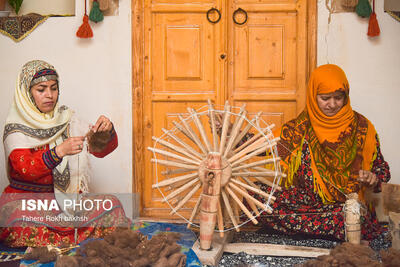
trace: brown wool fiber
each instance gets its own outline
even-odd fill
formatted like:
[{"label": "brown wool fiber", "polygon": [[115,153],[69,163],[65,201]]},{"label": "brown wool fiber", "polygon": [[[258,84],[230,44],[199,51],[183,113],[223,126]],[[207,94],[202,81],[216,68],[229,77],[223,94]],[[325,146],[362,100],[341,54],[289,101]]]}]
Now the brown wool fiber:
[{"label": "brown wool fiber", "polygon": [[111,133],[109,132],[93,132],[91,129],[87,135],[89,147],[89,150],[93,152],[100,152],[104,150],[111,138]]},{"label": "brown wool fiber", "polygon": [[332,249],[329,255],[323,255],[299,265],[303,267],[331,267],[354,266],[382,267],[389,267],[400,266],[400,251],[391,248],[387,251],[380,251],[382,262],[378,261],[377,254],[369,246],[352,244],[347,242],[339,245]]},{"label": "brown wool fiber", "polygon": [[[125,267],[151,267],[155,266],[170,267],[181,267],[185,266],[186,260],[186,256],[180,252],[182,247],[176,243],[182,235],[178,233],[159,233],[153,236],[150,240],[144,235],[126,228],[117,228],[114,232],[104,237],[104,240],[96,240],[88,242],[76,250],[76,255],[74,256],[79,264],[79,267],[93,267],[97,266],[106,267],[112,267],[116,266]],[[62,259],[66,261],[71,259]]]},{"label": "brown wool fiber", "polygon": [[32,248],[31,252],[27,253],[22,257],[26,260],[37,260],[41,263],[46,263],[55,261],[57,258],[57,254],[55,250],[48,251],[47,247],[35,247],[37,248]]}]

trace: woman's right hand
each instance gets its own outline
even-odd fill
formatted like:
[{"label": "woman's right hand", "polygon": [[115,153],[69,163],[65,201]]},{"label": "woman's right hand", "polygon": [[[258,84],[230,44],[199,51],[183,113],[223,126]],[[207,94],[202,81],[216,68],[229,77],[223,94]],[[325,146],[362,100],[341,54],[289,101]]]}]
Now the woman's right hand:
[{"label": "woman's right hand", "polygon": [[81,152],[83,148],[83,143],[86,137],[82,136],[77,136],[79,137],[71,137],[67,139],[61,144],[57,146],[56,147],[56,152],[58,156],[62,158],[63,157],[67,155],[73,155],[77,154]]}]

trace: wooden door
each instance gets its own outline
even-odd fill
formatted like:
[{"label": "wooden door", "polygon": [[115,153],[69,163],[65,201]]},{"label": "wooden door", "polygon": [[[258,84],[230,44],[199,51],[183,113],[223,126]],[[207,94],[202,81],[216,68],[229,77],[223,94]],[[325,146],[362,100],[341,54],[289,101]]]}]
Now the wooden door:
[{"label": "wooden door", "polygon": [[[206,105],[207,99],[211,99],[215,103],[221,105],[228,99],[233,106],[239,106],[246,102],[249,113],[263,112],[264,121],[278,125],[294,117],[304,108],[305,98],[305,84],[309,71],[315,64],[315,34],[315,16],[310,16],[310,11],[315,12],[316,6],[313,0],[212,0],[208,1],[170,0],[145,0],[132,2],[133,12],[133,119],[134,169],[133,192],[139,192],[141,201],[140,212],[141,217],[170,218],[170,207],[162,202],[162,195],[151,187],[156,181],[156,177],[162,180],[164,168],[155,170],[151,158],[155,155],[146,149],[154,144],[152,136],[159,137],[164,134],[161,128],[170,129],[174,128],[173,121],[179,121],[178,116],[185,116],[188,106],[197,109]],[[247,22],[242,25],[234,24],[232,15],[239,7],[247,13]],[[212,23],[207,20],[207,12],[212,8],[217,8],[221,14],[219,23]],[[195,202],[195,198],[186,204],[181,213],[188,216]],[[239,21],[245,15],[242,11],[235,17]],[[211,11],[210,18],[215,19],[217,14]]]},{"label": "wooden door", "polygon": [[[285,0],[278,1],[264,0],[237,0],[230,3],[229,11],[232,15],[228,17],[229,44],[228,85],[228,98],[233,105],[241,105],[246,102],[249,114],[263,111],[263,119],[269,123],[273,123],[278,127],[295,116],[302,111],[305,105],[305,90],[308,71],[307,22],[307,1]],[[247,15],[247,22],[241,25],[246,19]]]}]

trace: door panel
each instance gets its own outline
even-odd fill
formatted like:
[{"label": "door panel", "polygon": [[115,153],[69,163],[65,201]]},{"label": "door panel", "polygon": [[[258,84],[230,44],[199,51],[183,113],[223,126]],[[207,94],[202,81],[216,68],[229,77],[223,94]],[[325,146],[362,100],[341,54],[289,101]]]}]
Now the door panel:
[{"label": "door panel", "polygon": [[152,92],[165,91],[174,91],[195,92],[214,91],[216,88],[216,75],[218,74],[216,70],[216,47],[215,40],[217,39],[215,28],[207,22],[204,13],[181,12],[177,13],[171,12],[166,13],[153,13],[154,26],[152,29],[152,41],[151,39],[152,51],[151,63],[152,69]]},{"label": "door panel", "polygon": [[[170,215],[171,207],[162,201],[164,196],[171,193],[175,188],[163,188],[161,193],[151,186],[158,181],[182,175],[177,168],[165,167],[157,163],[157,170],[151,161],[153,157],[162,158],[145,148],[155,146],[169,152],[175,151],[164,147],[152,140],[152,136],[160,137],[174,145],[179,144],[170,137],[166,137],[162,129],[175,129],[174,121],[180,123],[179,114],[185,118],[189,116],[187,108],[207,110],[207,99],[213,100],[219,110],[227,99],[232,106],[238,107],[245,103],[250,118],[262,110],[261,118],[269,124],[273,123],[278,127],[301,112],[305,105],[305,86],[309,71],[315,63],[315,29],[307,29],[308,25],[314,25],[316,5],[315,0],[214,0],[193,2],[188,0],[140,0],[131,2],[135,12],[132,17],[133,33],[133,50],[134,122],[134,192],[141,192],[141,217],[178,218]],[[242,25],[235,24],[232,18],[234,11],[240,8],[247,12],[247,22]],[[180,212],[187,218],[190,214],[198,196],[198,192],[184,205]],[[221,14],[220,22],[214,24],[208,21],[206,15],[211,8],[217,8]],[[180,131],[174,131],[175,135],[199,152],[200,148]],[[209,139],[211,135],[208,125],[208,119],[205,114],[201,118]],[[189,193],[187,189],[173,200],[175,204]],[[190,126],[201,140],[200,132],[191,120]],[[239,12],[237,19],[244,19],[244,12]],[[166,160],[175,160],[172,156]],[[210,16],[215,19],[215,12]],[[310,14],[310,6],[314,7]]]},{"label": "door panel", "polygon": [[[193,4],[187,1],[179,1],[172,3],[157,1],[152,2],[148,1],[144,10],[145,16],[144,29],[146,29],[144,51],[145,49],[144,114],[143,144],[144,148],[153,147],[155,143],[151,136],[160,137],[174,145],[179,144],[171,138],[167,138],[162,128],[170,130],[175,128],[173,121],[181,123],[178,117],[179,114],[185,118],[189,115],[187,108],[198,109],[208,104],[206,99],[210,99],[216,103],[222,101],[221,86],[223,62],[219,56],[225,39],[222,35],[223,23],[213,24],[207,21],[206,13],[212,7],[218,7],[218,3],[209,1]],[[171,193],[175,188],[162,188],[162,195],[159,190],[151,188],[153,184],[166,178],[176,177],[183,174],[178,172],[169,175],[165,172],[180,169],[163,166],[157,163],[157,170],[151,160],[155,156],[159,159],[163,157],[145,149],[143,158],[144,174],[141,185],[142,199],[142,206],[141,215],[162,218],[169,218],[170,208],[167,204],[162,202],[163,196]],[[176,136],[198,151],[201,151],[194,143],[179,131],[173,131]],[[186,215],[194,204],[198,196],[197,194],[179,211]],[[180,196],[173,201],[177,202],[188,193],[189,189],[182,192]],[[189,124],[198,137],[200,135],[198,130],[193,123]],[[156,147],[169,152],[173,151],[156,143]],[[175,214],[174,218],[178,218]]]}]

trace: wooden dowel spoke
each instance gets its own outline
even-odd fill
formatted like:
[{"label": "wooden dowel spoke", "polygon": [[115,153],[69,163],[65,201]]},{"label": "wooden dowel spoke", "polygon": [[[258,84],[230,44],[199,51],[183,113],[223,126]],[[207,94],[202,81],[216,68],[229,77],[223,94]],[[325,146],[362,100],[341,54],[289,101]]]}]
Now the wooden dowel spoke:
[{"label": "wooden dowel spoke", "polygon": [[215,111],[212,104],[210,99],[208,99],[209,113],[210,118],[210,122],[213,138],[213,144],[214,152],[217,152],[218,146],[218,135],[217,133],[215,121],[216,121],[215,115]]},{"label": "wooden dowel spoke", "polygon": [[269,213],[273,212],[271,210],[267,208],[268,207],[250,195],[245,191],[240,188],[232,183],[229,183],[229,186],[232,188],[248,200],[248,202],[252,202],[256,205],[263,210],[267,210]]},{"label": "wooden dowel spoke", "polygon": [[[263,131],[259,132],[256,134],[251,138],[244,143],[239,147],[234,150],[234,152],[236,152],[240,151],[250,144],[251,144],[261,137],[265,137],[264,136],[268,131],[276,125],[272,124],[270,125],[262,130]],[[269,136],[271,135],[267,135],[267,137]]]},{"label": "wooden dowel spoke", "polygon": [[170,215],[171,215],[177,212],[197,191],[201,186],[201,184],[199,183],[191,190],[190,191],[177,205],[170,213]]},{"label": "wooden dowel spoke", "polygon": [[238,159],[247,154],[259,148],[269,144],[268,141],[262,138],[261,138],[249,146],[240,151],[236,154],[232,156],[232,157],[228,159],[229,162],[233,162]]},{"label": "wooden dowel spoke", "polygon": [[189,133],[191,137],[192,137],[196,145],[201,149],[204,154],[207,154],[207,150],[206,149],[201,142],[199,138],[188,123],[187,122],[181,115],[178,115],[179,118],[183,124],[185,128]]},{"label": "wooden dowel spoke", "polygon": [[274,171],[266,170],[262,172],[250,172],[252,171],[242,172],[232,173],[232,176],[236,177],[237,176],[247,176],[252,177],[256,176],[265,177],[274,177],[279,175],[280,174]]},{"label": "wooden dowel spoke", "polygon": [[194,173],[193,173],[181,176],[176,177],[169,179],[164,180],[158,183],[152,185],[152,188],[164,187],[175,183],[190,179],[196,178],[198,175],[198,173],[196,172]]},{"label": "wooden dowel spoke", "polygon": [[181,168],[179,169],[166,169],[166,170],[161,172],[162,175],[166,176],[170,175],[179,174],[191,171],[186,169]]},{"label": "wooden dowel spoke", "polygon": [[168,201],[168,200],[173,198],[181,193],[192,186],[200,180],[197,178],[191,181],[192,182],[187,183],[181,187],[172,192],[161,201],[164,202]]},{"label": "wooden dowel spoke", "polygon": [[227,211],[230,218],[237,232],[239,232],[239,228],[236,220],[234,216],[232,208],[229,202],[228,196],[227,195],[224,189],[222,189],[221,192],[222,197]]},{"label": "wooden dowel spoke", "polygon": [[190,165],[178,162],[166,160],[155,159],[153,158],[152,157],[151,162],[166,166],[171,166],[181,168],[185,168],[189,170],[194,170],[198,169],[198,166],[196,165]]},{"label": "wooden dowel spoke", "polygon": [[246,196],[243,197],[246,199],[246,200],[249,206],[250,206],[253,211],[255,215],[255,216],[259,216],[260,214],[260,212],[259,212],[257,207],[251,199]]},{"label": "wooden dowel spoke", "polygon": [[219,233],[221,238],[224,237],[224,225],[222,212],[221,203],[221,197],[220,200],[218,202],[218,209],[217,218]]},{"label": "wooden dowel spoke", "polygon": [[[263,196],[268,199],[270,196],[271,195],[257,188],[255,188],[239,181],[240,180],[232,179],[231,180],[231,181],[245,188],[258,194]],[[272,196],[271,197],[272,200],[276,200],[276,197]]]},{"label": "wooden dowel spoke", "polygon": [[267,144],[263,146],[249,154],[233,162],[231,162],[231,166],[234,167],[235,167],[241,163],[261,153],[266,151],[266,150],[269,145]]},{"label": "wooden dowel spoke", "polygon": [[173,139],[178,143],[187,149],[187,151],[188,151],[199,158],[200,159],[204,158],[203,157],[200,153],[193,149],[193,148],[183,141],[178,137],[176,136],[171,132],[163,128],[162,127],[163,132],[167,134],[167,135]]},{"label": "wooden dowel spoke", "polygon": [[174,121],[172,121],[172,122],[177,129],[181,132],[190,140],[195,143],[195,142],[187,130],[182,127],[178,122]]},{"label": "wooden dowel spoke", "polygon": [[189,230],[191,223],[193,223],[193,221],[197,213],[198,213],[201,202],[201,195],[200,195],[191,214],[191,216],[189,220],[190,223],[188,223],[187,227]]},{"label": "wooden dowel spoke", "polygon": [[231,108],[228,102],[226,102],[224,112],[224,117],[222,129],[221,140],[219,150],[220,154],[221,153],[224,151],[225,143],[226,145],[226,140],[230,122],[230,110]]},{"label": "wooden dowel spoke", "polygon": [[250,178],[244,177],[237,177],[242,179],[251,186],[255,188],[259,188],[259,186],[258,186],[249,179]]},{"label": "wooden dowel spoke", "polygon": [[[273,172],[275,173],[274,171],[268,170],[261,167],[254,167],[256,166],[252,167],[251,168],[256,170],[260,172],[266,172],[264,171],[269,172]],[[277,176],[286,177],[286,174],[280,172],[276,172],[276,177]]]},{"label": "wooden dowel spoke", "polygon": [[157,142],[164,146],[184,155],[200,163],[201,161],[200,159],[196,157],[192,154],[188,152],[185,148],[177,146],[167,141],[161,139],[157,139],[157,138],[153,136],[152,139]]},{"label": "wooden dowel spoke", "polygon": [[236,171],[247,168],[263,165],[273,163],[277,161],[278,163],[280,159],[281,158],[277,157],[274,160],[273,158],[259,161],[254,162],[247,164],[241,165],[232,169],[233,172]]},{"label": "wooden dowel spoke", "polygon": [[274,185],[277,191],[282,191],[282,188],[278,185],[277,185],[270,181],[262,177],[256,176],[252,177],[256,179],[259,181],[264,184],[269,185],[267,186],[274,187]]},{"label": "wooden dowel spoke", "polygon": [[184,162],[193,164],[198,165],[200,162],[189,159],[185,157],[180,156],[174,153],[170,152],[155,148],[151,147],[148,147],[147,149],[155,153],[156,153],[160,154],[166,157],[171,157],[180,160]]},{"label": "wooden dowel spoke", "polygon": [[[247,114],[247,111],[244,110],[239,113],[239,116],[241,117],[237,117],[233,126],[227,146],[224,153],[224,157],[226,157],[231,150],[233,146],[233,144],[240,131],[240,127],[241,128],[245,118]],[[244,104],[242,108],[244,108],[245,105]]]},{"label": "wooden dowel spoke", "polygon": [[232,146],[232,148],[234,148],[235,150],[236,145],[240,142],[254,124],[257,119],[258,121],[259,116],[263,113],[260,111],[246,126],[240,133],[236,138]]},{"label": "wooden dowel spoke", "polygon": [[229,187],[225,187],[225,189],[228,193],[234,200],[239,206],[242,210],[247,216],[254,224],[258,224],[258,222],[250,212],[236,195]]},{"label": "wooden dowel spoke", "polygon": [[194,120],[195,124],[197,127],[199,131],[203,141],[206,145],[207,151],[208,152],[212,150],[211,146],[210,141],[209,141],[202,123],[201,122],[199,118],[197,113],[192,109],[188,108],[188,110],[192,116]]}]

